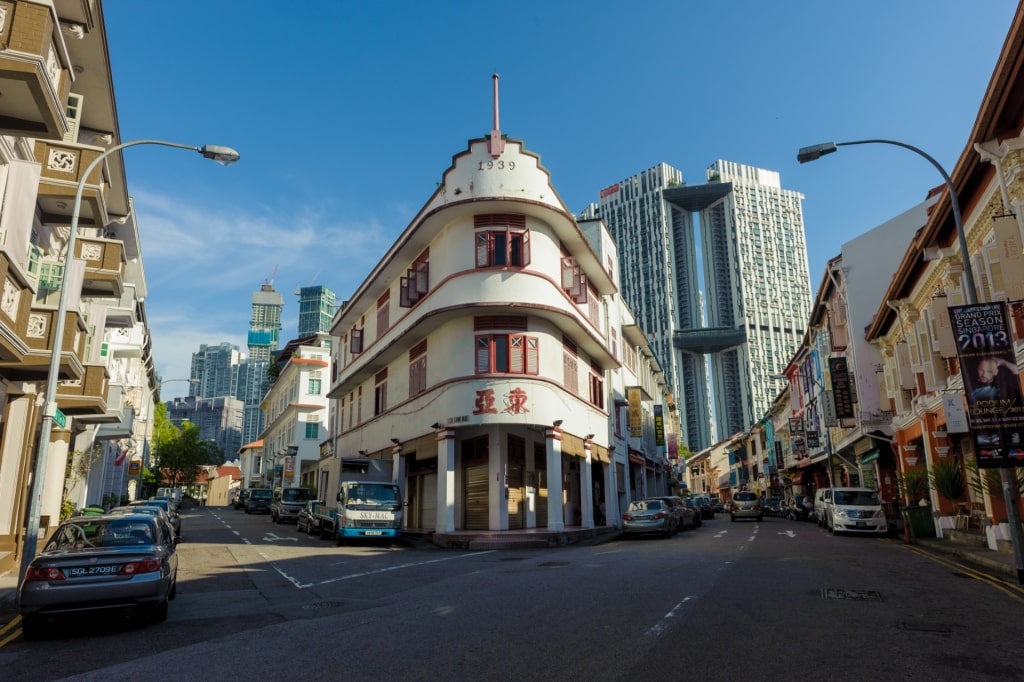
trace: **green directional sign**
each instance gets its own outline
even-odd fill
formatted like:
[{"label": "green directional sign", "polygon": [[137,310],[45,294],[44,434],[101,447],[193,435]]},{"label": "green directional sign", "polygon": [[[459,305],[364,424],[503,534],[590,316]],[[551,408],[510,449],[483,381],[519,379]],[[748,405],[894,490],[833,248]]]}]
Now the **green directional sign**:
[{"label": "green directional sign", "polygon": [[57,407],[53,420],[54,424],[60,428],[66,428],[66,415]]}]

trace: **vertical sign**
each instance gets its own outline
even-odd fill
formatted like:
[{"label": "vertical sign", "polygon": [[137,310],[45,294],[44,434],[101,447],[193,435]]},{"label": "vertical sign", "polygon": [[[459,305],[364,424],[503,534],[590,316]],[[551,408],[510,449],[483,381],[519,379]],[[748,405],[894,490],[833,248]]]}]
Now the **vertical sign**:
[{"label": "vertical sign", "polygon": [[1007,324],[1008,312],[1005,301],[981,304],[950,306],[949,312],[957,347],[957,352],[967,400],[969,422],[973,433],[978,466],[982,468],[1013,466],[1024,466],[1024,404],[1011,333]]},{"label": "vertical sign", "polygon": [[803,418],[795,417],[789,419],[790,425],[791,448],[793,455],[798,459],[805,457],[806,451],[804,437],[804,433]]},{"label": "vertical sign", "polygon": [[658,446],[665,446],[665,441],[664,421],[663,412],[663,406],[659,404],[653,405],[654,415],[655,439],[655,444]]},{"label": "vertical sign", "polygon": [[829,370],[831,378],[832,392],[834,403],[835,416],[840,419],[851,419],[855,416],[853,407],[854,401],[853,392],[846,357],[829,357],[828,362]]},{"label": "vertical sign", "polygon": [[628,418],[630,437],[642,437],[641,387],[629,387],[626,389],[628,405]]}]

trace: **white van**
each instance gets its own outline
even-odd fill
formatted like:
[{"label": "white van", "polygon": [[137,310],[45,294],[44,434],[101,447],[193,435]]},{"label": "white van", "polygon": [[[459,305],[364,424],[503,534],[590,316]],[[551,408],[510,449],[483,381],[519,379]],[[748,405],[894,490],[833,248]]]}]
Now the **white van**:
[{"label": "white van", "polygon": [[845,533],[862,533],[884,535],[888,533],[888,522],[881,502],[876,491],[867,488],[853,487],[831,488],[823,501],[823,517],[824,527],[834,534]]}]

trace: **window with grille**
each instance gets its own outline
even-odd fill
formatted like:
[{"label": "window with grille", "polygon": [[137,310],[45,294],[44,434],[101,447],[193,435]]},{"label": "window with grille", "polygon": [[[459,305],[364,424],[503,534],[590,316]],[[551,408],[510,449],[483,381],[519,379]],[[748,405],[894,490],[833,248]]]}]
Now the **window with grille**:
[{"label": "window with grille", "polygon": [[574,394],[578,394],[579,390],[578,361],[576,346],[569,340],[563,338],[563,383],[566,389]]},{"label": "window with grille", "polygon": [[476,370],[477,374],[492,373],[525,374],[535,375],[539,373],[539,351],[538,338],[519,334],[491,334],[476,336]]}]

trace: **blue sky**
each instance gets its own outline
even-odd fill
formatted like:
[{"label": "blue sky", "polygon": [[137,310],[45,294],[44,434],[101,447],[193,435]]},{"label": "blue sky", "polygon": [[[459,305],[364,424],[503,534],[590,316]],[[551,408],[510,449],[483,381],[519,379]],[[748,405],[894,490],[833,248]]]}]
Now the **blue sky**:
[{"label": "blue sky", "polygon": [[[663,161],[682,170],[686,183],[701,184],[705,168],[718,158],[779,171],[783,187],[803,193],[812,288],[841,244],[915,205],[943,179],[927,161],[909,151],[884,145],[853,146],[809,165],[796,163],[797,148],[821,142],[879,138],[898,140],[924,149],[950,172],[965,144],[1016,8],[1012,0],[911,0],[834,3],[815,0],[701,2],[653,0],[637,3],[555,0],[410,2],[177,0],[172,2],[105,1],[104,8],[121,137],[233,146],[242,161],[226,169],[179,150],[144,145],[124,151],[130,193],[135,197],[149,291],[146,305],[158,373],[166,380],[188,377],[191,355],[201,343],[245,345],[252,293],[269,279],[285,299],[282,342],[296,335],[298,285],[320,284],[333,288],[341,301],[350,295],[434,190],[453,155],[492,129],[491,74],[500,73],[500,130],[539,155],[564,203],[575,213],[596,199],[600,189]],[[187,384],[173,381],[162,390],[164,400],[187,392]]]}]

